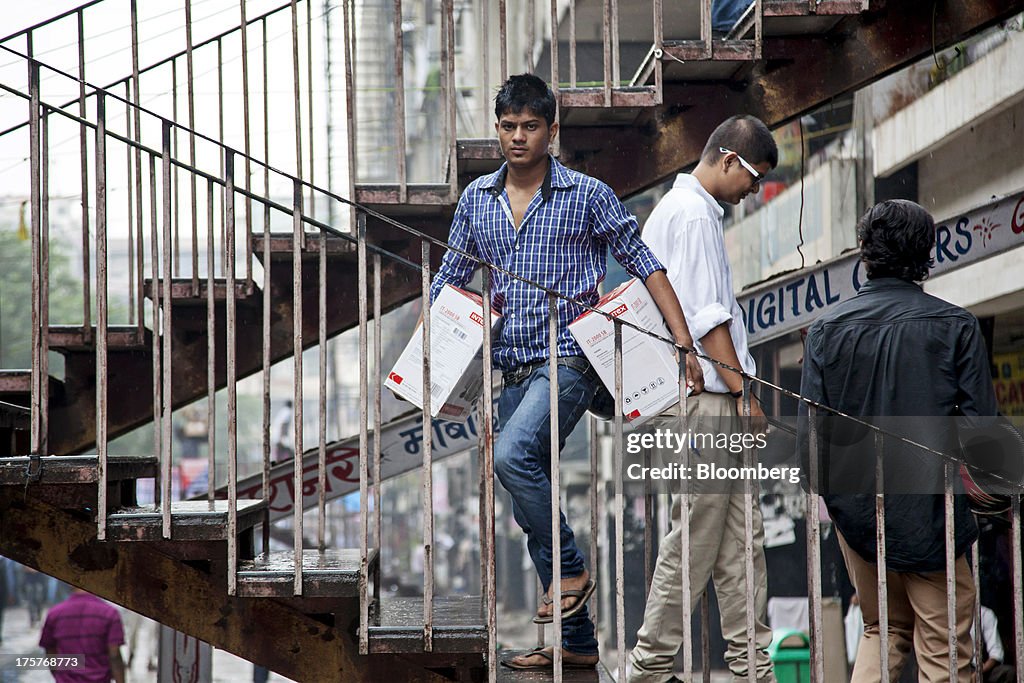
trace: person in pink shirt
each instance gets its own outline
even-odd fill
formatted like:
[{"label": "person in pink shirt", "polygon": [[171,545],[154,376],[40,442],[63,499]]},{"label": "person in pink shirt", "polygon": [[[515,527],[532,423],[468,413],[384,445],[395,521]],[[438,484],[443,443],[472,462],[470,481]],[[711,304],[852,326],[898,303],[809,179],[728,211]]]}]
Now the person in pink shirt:
[{"label": "person in pink shirt", "polygon": [[118,609],[97,597],[80,589],[75,589],[67,599],[49,610],[42,631],[39,644],[50,657],[76,656],[80,658],[76,666],[53,668],[52,672],[57,683],[108,683],[112,680],[118,683],[125,683],[125,670],[119,647],[125,642],[123,626]]}]

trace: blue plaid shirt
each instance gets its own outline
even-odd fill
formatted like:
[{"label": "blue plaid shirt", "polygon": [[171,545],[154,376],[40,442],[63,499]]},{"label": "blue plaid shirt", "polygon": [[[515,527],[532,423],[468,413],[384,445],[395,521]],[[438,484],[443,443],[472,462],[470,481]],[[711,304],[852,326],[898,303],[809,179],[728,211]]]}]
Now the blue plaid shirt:
[{"label": "blue plaid shirt", "polygon": [[[530,202],[517,232],[505,187],[506,164],[494,173],[477,179],[465,189],[457,206],[449,236],[449,244],[523,277],[592,306],[598,301],[597,287],[606,275],[606,257],[608,249],[630,274],[644,281],[653,272],[666,269],[640,239],[638,223],[604,182],[568,169],[552,157],[545,181]],[[502,273],[495,273],[492,282],[492,304],[505,317],[500,338],[495,341],[493,359],[497,369],[507,370],[548,357],[548,299],[544,292]],[[444,284],[462,287],[470,280],[478,264],[454,251],[448,251],[432,284],[431,301],[437,296]],[[584,310],[579,304],[558,300],[558,356],[584,355],[567,328]]]}]

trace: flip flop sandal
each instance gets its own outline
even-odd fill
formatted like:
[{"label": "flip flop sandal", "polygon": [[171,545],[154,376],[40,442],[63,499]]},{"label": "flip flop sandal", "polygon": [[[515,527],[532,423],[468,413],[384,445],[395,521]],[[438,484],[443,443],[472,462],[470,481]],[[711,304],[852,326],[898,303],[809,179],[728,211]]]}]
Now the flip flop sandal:
[{"label": "flip flop sandal", "polygon": [[[579,613],[584,607],[595,591],[597,583],[593,580],[588,580],[583,589],[575,590],[567,590],[562,592],[562,598],[578,598],[570,607],[563,609],[562,614],[563,619],[571,617]],[[553,614],[546,616],[535,616],[533,622],[537,624],[548,624],[554,622]],[[547,605],[553,604],[553,599],[546,595],[542,597],[542,604]]]},{"label": "flip flop sandal", "polygon": [[[546,652],[544,648],[538,647],[528,652],[522,653],[511,658],[499,660],[501,665],[516,670],[553,670],[553,657],[552,653]],[[588,669],[592,670],[596,668],[597,662],[591,663],[586,663],[567,661],[563,653],[562,669]],[[529,657],[539,655],[544,661],[539,664],[519,664],[514,660],[518,657]]]}]

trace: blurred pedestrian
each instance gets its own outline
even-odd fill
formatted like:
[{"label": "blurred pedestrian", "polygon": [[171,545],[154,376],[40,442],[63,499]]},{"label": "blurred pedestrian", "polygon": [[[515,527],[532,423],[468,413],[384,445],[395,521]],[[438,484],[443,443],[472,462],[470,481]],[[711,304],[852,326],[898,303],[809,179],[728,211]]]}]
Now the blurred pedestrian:
[{"label": "blurred pedestrian", "polygon": [[87,592],[76,588],[66,600],[49,610],[42,631],[39,643],[49,656],[67,656],[76,655],[82,658],[75,667],[66,670],[52,669],[56,683],[108,683],[112,680],[116,683],[125,683],[125,669],[119,646],[125,643],[123,626],[119,612],[114,606]]}]

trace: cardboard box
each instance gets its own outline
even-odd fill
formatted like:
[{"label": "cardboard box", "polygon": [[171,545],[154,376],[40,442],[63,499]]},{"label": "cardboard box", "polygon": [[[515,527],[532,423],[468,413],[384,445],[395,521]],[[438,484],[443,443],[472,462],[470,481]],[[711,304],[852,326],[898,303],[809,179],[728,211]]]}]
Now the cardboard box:
[{"label": "cardboard box", "polygon": [[[482,352],[483,330],[483,303],[481,297],[446,284],[430,308],[431,392],[431,417],[463,422],[468,419],[483,388],[483,365]],[[422,409],[422,323],[417,329],[386,379],[385,386],[401,397]],[[500,315],[492,311],[492,335],[500,323]]]},{"label": "cardboard box", "polygon": [[[678,367],[673,346],[623,325],[622,341],[623,413],[632,425],[638,425],[677,403],[679,398]],[[610,318],[618,318],[666,338],[672,338],[658,307],[640,280],[631,279],[601,298],[596,307],[608,315],[601,315],[588,311],[571,323],[569,329],[608,390],[614,396],[614,325]]]}]

